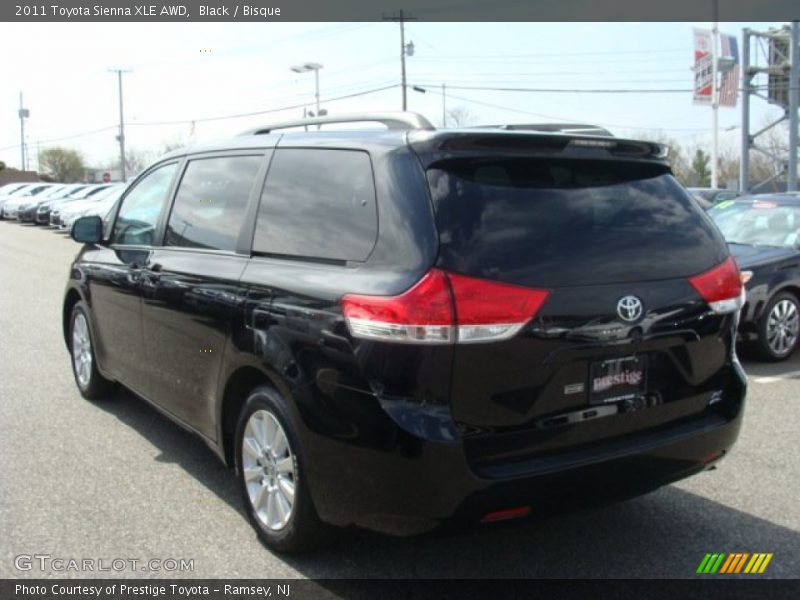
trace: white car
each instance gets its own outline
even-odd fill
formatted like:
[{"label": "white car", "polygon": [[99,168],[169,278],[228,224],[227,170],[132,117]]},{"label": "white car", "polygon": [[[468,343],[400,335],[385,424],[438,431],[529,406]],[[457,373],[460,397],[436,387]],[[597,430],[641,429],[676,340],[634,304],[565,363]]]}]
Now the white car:
[{"label": "white car", "polygon": [[105,222],[110,213],[113,209],[125,190],[127,186],[121,185],[114,188],[95,202],[88,204],[74,203],[83,205],[66,208],[61,212],[59,228],[67,231],[71,233],[74,222],[79,218],[85,216],[100,216]]},{"label": "white car", "polygon": [[50,194],[37,203],[35,222],[39,224],[49,224],[50,209],[62,201],[76,194],[81,190],[87,187],[88,184],[75,183],[77,184],[64,184],[61,188]]},{"label": "white car", "polygon": [[99,185],[92,185],[50,206],[49,219],[50,226],[60,226],[61,214],[67,210],[79,210],[90,206],[101,199],[106,195],[123,184],[101,184]]},{"label": "white car", "polygon": [[14,193],[6,199],[2,206],[2,213],[0,216],[4,219],[16,219],[19,211],[20,207],[32,201],[37,196],[50,188],[60,184],[46,183],[35,184],[23,189],[20,193]]},{"label": "white car", "polygon": [[14,184],[8,184],[0,188],[0,213],[2,212],[2,208],[6,201],[12,198],[23,196],[29,189],[39,185],[35,183],[18,183]]}]

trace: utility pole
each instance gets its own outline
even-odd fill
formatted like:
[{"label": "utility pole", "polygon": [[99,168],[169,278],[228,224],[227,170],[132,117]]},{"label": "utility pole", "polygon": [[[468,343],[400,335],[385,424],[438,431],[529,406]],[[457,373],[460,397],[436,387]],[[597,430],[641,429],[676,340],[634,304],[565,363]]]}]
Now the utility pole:
[{"label": "utility pole", "polygon": [[787,186],[787,191],[798,191],[798,111],[800,103],[800,23],[793,21],[791,27],[791,49],[790,53],[791,57],[789,84],[789,144]]},{"label": "utility pole", "polygon": [[26,171],[26,150],[25,143],[24,120],[29,117],[29,110],[24,108],[23,101],[23,94],[20,90],[20,96],[19,94],[20,101],[18,114],[20,121],[20,131],[21,141],[20,145],[21,149],[21,170]]},{"label": "utility pole", "polygon": [[416,18],[406,14],[401,9],[397,14],[390,16],[384,16],[382,20],[399,22],[400,26],[401,62],[401,78],[402,100],[402,110],[407,111],[407,89],[406,66],[406,55],[413,55],[413,42],[407,46],[405,42],[405,34],[404,25],[407,20],[416,20]]},{"label": "utility pole", "polygon": [[110,72],[116,72],[118,77],[119,110],[119,133],[117,137],[120,149],[121,173],[121,178],[124,183],[126,179],[125,142],[124,128],[123,105],[122,74],[130,72],[129,70],[117,69],[109,69]]},{"label": "utility pole", "polygon": [[746,194],[750,187],[749,174],[749,153],[752,141],[750,135],[750,99],[753,92],[752,85],[754,74],[750,69],[750,29],[744,28],[742,38],[742,114],[740,168],[739,175],[739,193]]}]

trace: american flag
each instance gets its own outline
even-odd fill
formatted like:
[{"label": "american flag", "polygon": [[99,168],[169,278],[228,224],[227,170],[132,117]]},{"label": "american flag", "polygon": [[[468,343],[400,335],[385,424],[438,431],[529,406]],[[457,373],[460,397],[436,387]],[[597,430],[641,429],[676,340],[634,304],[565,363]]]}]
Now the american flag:
[{"label": "american flag", "polygon": [[732,57],[734,61],[734,65],[732,69],[724,73],[721,78],[718,100],[719,106],[724,106],[735,107],[737,102],[737,94],[739,82],[739,72],[740,68],[739,63],[738,43],[735,36],[723,34],[720,37],[720,55],[726,57]]}]

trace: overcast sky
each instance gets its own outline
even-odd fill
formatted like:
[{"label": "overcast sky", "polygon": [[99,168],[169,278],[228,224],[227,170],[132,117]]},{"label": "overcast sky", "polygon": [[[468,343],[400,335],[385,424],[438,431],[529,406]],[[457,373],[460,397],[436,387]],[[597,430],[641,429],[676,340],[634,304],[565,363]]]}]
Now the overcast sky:
[{"label": "overcast sky", "polygon": [[[338,100],[333,99],[400,84],[399,25],[382,23],[135,23],[125,24],[53,23],[0,24],[0,56],[4,56],[0,106],[0,158],[10,166],[20,166],[18,104],[21,90],[31,118],[26,122],[26,139],[34,167],[37,149],[57,145],[79,149],[90,166],[106,166],[119,154],[116,138],[118,118],[117,80],[110,68],[125,68],[124,94],[127,147],[142,151],[154,151],[166,142],[204,141],[231,135],[260,124],[302,116],[304,105],[314,109],[314,74],[294,74],[289,67],[308,61],[321,63],[320,80],[322,106],[332,113],[401,109],[400,87]],[[588,122],[603,125],[619,136],[661,132],[688,145],[710,143],[711,109],[691,104],[692,27],[710,27],[709,23],[411,23],[406,26],[406,40],[414,42],[415,54],[407,59],[408,85],[434,86],[425,94],[409,90],[409,109],[423,114],[439,127],[442,116],[441,83],[447,84],[446,109],[460,108],[468,112],[472,124],[559,121]],[[455,89],[459,86],[578,89],[687,90],[675,93],[530,93]],[[741,109],[720,108],[721,143],[739,146]],[[721,23],[720,31],[741,36],[742,27],[765,29],[782,23]],[[782,113],[758,100],[753,108],[756,125]],[[296,108],[261,115],[214,120],[207,119],[285,108]]]}]

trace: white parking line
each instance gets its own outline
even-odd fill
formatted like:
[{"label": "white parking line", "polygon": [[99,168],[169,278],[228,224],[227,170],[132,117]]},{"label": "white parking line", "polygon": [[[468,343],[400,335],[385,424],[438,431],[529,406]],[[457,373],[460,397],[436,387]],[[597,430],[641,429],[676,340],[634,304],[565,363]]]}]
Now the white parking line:
[{"label": "white parking line", "polygon": [[749,380],[753,382],[762,384],[773,383],[779,381],[800,378],[800,370],[788,372],[777,376],[763,376],[759,377],[753,376],[749,377]]}]

